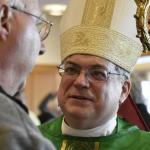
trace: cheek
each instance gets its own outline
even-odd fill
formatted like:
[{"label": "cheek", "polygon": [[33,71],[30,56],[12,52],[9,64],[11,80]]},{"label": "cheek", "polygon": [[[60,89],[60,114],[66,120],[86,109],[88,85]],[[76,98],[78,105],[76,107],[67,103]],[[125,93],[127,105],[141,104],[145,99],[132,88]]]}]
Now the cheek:
[{"label": "cheek", "polygon": [[65,79],[62,77],[58,91],[58,99],[59,105],[60,105],[66,102],[67,100],[67,96],[69,92],[71,92],[72,87],[73,85],[72,86],[73,83],[65,78]]},{"label": "cheek", "polygon": [[93,92],[96,97],[98,103],[103,103],[104,102],[107,95],[108,95],[107,90],[107,89],[106,85],[94,86],[93,84],[93,88],[90,89],[93,89],[92,94]]},{"label": "cheek", "polygon": [[112,85],[105,84],[103,85],[102,85],[98,87],[93,88],[96,96],[97,102],[97,106],[103,108],[108,106],[109,107],[117,105],[115,104],[118,103],[120,95],[120,89]]},{"label": "cheek", "polygon": [[106,108],[104,108],[106,105],[108,95],[107,90],[107,89],[106,85],[102,85],[98,86],[93,85],[91,89],[92,94],[94,95],[96,100],[94,106],[95,108],[94,109],[96,110],[96,114],[98,114],[98,115],[102,113],[102,111]]},{"label": "cheek", "polygon": [[99,88],[99,92],[98,90],[96,91],[97,95],[97,103],[95,105],[95,109],[96,113],[95,117],[96,117],[98,121],[100,118],[101,122],[102,120],[105,121],[113,116],[117,113],[119,104],[119,94],[117,94],[118,92],[116,91],[117,89],[113,87],[109,86],[106,84],[102,86]]},{"label": "cheek", "polygon": [[21,48],[22,47],[28,49],[30,56],[35,53],[38,54],[41,47],[41,43],[39,33],[37,31],[36,27],[33,23],[29,22],[29,23],[25,25],[27,26],[23,26],[21,32],[19,32],[18,37],[18,42]]},{"label": "cheek", "polygon": [[106,103],[107,107],[106,105],[107,109],[109,109],[111,114],[112,111],[112,113],[117,111],[118,109],[121,92],[121,89],[120,85],[115,85],[114,83],[109,86],[108,87],[105,93],[105,99]]},{"label": "cheek", "polygon": [[65,89],[66,85],[64,83],[63,79],[62,79],[59,86],[58,93],[58,102],[60,106],[62,102],[63,104],[63,102],[65,98],[65,94],[66,88]]},{"label": "cheek", "polygon": [[27,41],[23,42],[27,45],[23,45],[28,49],[29,52],[28,53],[28,59],[30,59],[31,64],[34,65],[39,54],[39,52],[41,48],[41,42],[39,36],[39,35],[36,30],[37,29],[35,29],[33,27],[29,28],[26,32],[26,36],[25,34],[26,37],[25,40]]},{"label": "cheek", "polygon": [[108,100],[113,100],[114,101],[118,100],[121,94],[121,86],[118,81],[109,81],[111,82],[107,82],[109,83],[105,85],[107,86],[104,86],[103,93],[104,91],[104,94]]},{"label": "cheek", "polygon": [[59,88],[57,94],[59,107],[61,105],[62,93],[61,84],[60,82]]},{"label": "cheek", "polygon": [[28,38],[28,44],[29,42],[31,47],[30,50],[32,47],[32,51],[35,52],[39,53],[39,52],[41,48],[41,43],[39,33],[38,33],[36,28],[34,27],[32,27],[28,29],[26,33]]}]

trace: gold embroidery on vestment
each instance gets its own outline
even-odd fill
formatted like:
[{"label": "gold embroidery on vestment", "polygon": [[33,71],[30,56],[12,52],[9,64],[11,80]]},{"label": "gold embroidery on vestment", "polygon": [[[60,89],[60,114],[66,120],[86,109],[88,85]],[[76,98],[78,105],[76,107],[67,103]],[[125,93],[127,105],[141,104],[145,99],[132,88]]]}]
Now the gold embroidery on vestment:
[{"label": "gold embroidery on vestment", "polygon": [[86,3],[83,16],[82,19],[82,25],[91,25],[103,27],[107,28],[110,27],[113,13],[114,10],[115,0],[102,0],[104,1],[96,0],[87,0]]}]

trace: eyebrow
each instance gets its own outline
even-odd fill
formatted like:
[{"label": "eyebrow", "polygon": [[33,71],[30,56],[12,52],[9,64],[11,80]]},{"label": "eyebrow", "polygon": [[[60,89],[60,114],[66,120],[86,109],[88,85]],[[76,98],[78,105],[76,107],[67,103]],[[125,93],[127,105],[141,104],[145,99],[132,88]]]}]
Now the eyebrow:
[{"label": "eyebrow", "polygon": [[82,67],[80,65],[74,62],[70,61],[67,61],[63,63],[66,65],[73,65],[77,67]]},{"label": "eyebrow", "polygon": [[[106,70],[108,70],[106,66],[99,64],[92,64],[94,65],[90,65],[89,68],[100,68]],[[76,63],[72,61],[66,61],[64,64],[68,65],[66,64],[75,65],[77,67],[81,67],[80,64]]]}]

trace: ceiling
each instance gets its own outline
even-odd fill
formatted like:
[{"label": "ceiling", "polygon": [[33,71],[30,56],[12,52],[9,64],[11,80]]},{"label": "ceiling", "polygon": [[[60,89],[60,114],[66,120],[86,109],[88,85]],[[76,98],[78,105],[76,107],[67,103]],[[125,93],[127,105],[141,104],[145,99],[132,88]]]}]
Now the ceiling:
[{"label": "ceiling", "polygon": [[40,6],[42,6],[46,4],[68,4],[69,0],[39,0]]},{"label": "ceiling", "polygon": [[61,16],[66,8],[65,4],[66,5],[67,5],[69,1],[70,0],[39,0],[39,5],[40,3],[41,10],[50,16],[52,15],[53,16]]}]

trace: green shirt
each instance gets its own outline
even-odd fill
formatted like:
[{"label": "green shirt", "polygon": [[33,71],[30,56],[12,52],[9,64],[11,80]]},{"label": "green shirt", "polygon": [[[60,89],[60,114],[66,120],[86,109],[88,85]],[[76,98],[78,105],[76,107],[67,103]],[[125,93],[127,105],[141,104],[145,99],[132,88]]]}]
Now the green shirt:
[{"label": "green shirt", "polygon": [[58,150],[150,150],[150,133],[148,132],[143,131],[132,125],[120,118],[117,119],[117,126],[113,134],[108,136],[98,137],[76,137],[67,135],[63,135],[61,131],[61,126],[63,117],[61,117],[49,122],[44,124],[39,127],[44,136],[53,142],[57,149]]}]

